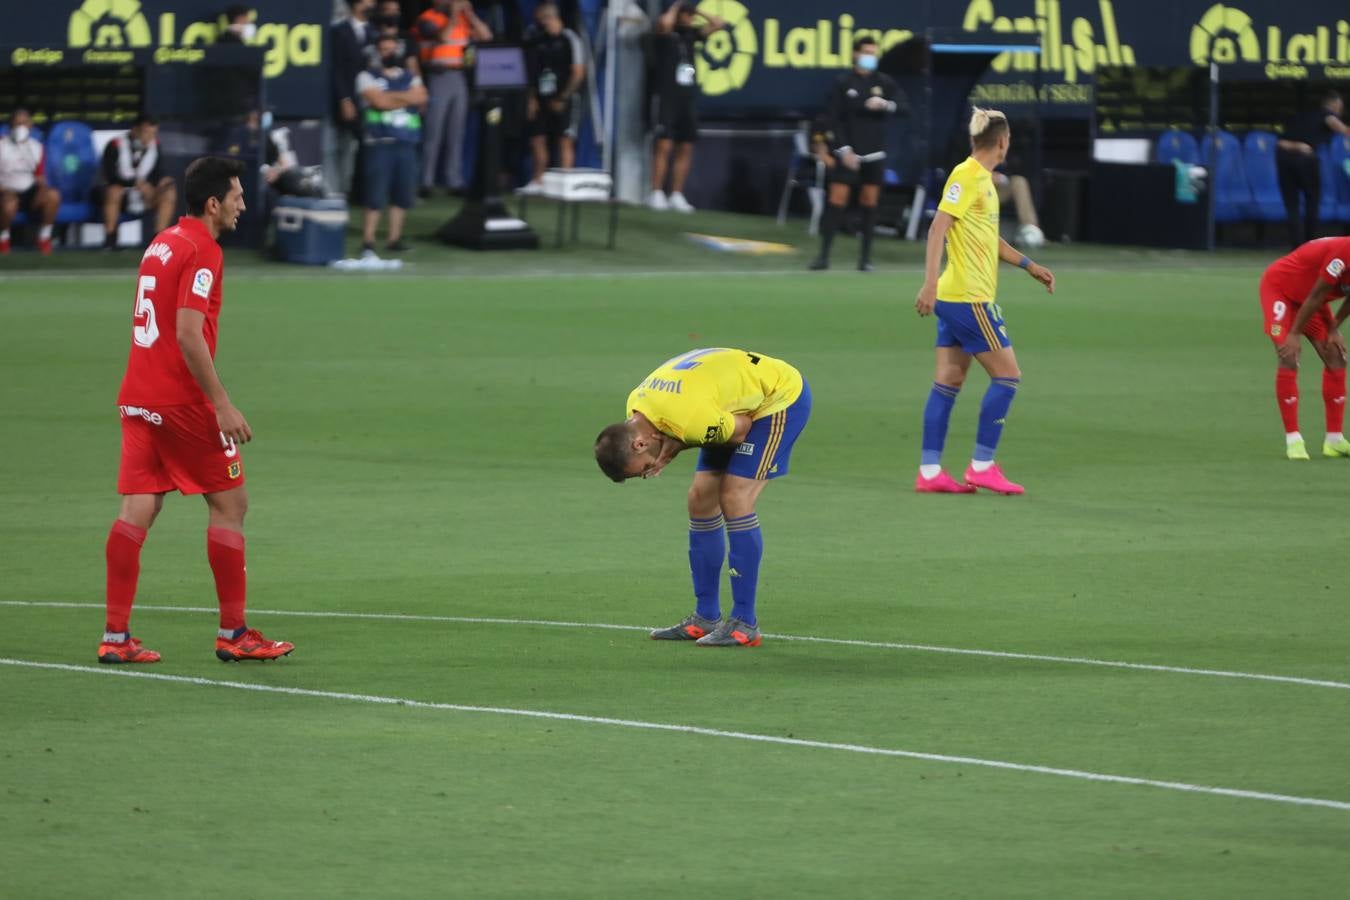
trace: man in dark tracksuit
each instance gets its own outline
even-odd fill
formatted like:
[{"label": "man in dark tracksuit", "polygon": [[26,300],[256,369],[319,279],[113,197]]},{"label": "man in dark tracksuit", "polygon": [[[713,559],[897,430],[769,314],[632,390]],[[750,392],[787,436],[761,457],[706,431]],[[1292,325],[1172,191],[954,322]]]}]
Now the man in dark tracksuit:
[{"label": "man in dark tracksuit", "polygon": [[[1287,124],[1277,146],[1277,168],[1280,187],[1289,225],[1291,246],[1296,247],[1317,237],[1322,186],[1318,150],[1336,134],[1349,134],[1350,129],[1341,118],[1345,104],[1337,91],[1328,90],[1321,98],[1318,108],[1300,113]],[[1303,200],[1303,216],[1298,215],[1300,195]]]},{"label": "man in dark tracksuit", "polygon": [[890,77],[877,71],[880,49],[872,37],[862,37],[854,42],[854,69],[838,78],[830,96],[828,114],[834,156],[837,162],[831,169],[828,202],[821,225],[822,242],[819,257],[809,266],[813,271],[829,268],[830,248],[847,206],[852,188],[858,187],[862,218],[861,246],[858,267],[860,271],[871,271],[870,253],[878,203],[886,169],[885,121],[898,110],[898,88]]}]

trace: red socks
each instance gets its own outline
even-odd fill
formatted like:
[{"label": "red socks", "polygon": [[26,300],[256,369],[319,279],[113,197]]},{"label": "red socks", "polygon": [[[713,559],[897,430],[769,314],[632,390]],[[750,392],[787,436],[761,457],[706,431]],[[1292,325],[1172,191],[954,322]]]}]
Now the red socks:
[{"label": "red socks", "polygon": [[1325,407],[1326,423],[1327,434],[1341,434],[1343,429],[1346,393],[1346,369],[1323,369],[1322,392]]},{"label": "red socks", "polygon": [[244,537],[242,533],[219,527],[209,527],[207,531],[207,554],[216,585],[220,612],[220,629],[225,630],[236,630],[245,626],[246,579]]},{"label": "red socks", "polygon": [[1298,370],[1282,368],[1277,368],[1276,383],[1276,395],[1285,433],[1299,432],[1298,415],[1299,390],[1298,385]]},{"label": "red socks", "polygon": [[106,631],[112,633],[127,633],[130,613],[134,602],[139,573],[139,556],[147,534],[146,530],[118,518],[111,527],[106,544]]}]

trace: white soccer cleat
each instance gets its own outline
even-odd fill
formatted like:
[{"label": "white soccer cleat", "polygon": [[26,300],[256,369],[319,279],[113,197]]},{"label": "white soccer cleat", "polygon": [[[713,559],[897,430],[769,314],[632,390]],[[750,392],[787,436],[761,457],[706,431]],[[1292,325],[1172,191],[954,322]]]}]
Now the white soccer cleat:
[{"label": "white soccer cleat", "polygon": [[1018,245],[1025,249],[1037,249],[1043,246],[1046,241],[1044,234],[1040,228],[1033,224],[1025,224],[1018,229],[1016,235]]},{"label": "white soccer cleat", "polygon": [[669,200],[669,208],[681,213],[692,213],[696,210],[687,200],[681,192],[675,192],[670,195]]},{"label": "white soccer cleat", "polygon": [[536,196],[543,194],[544,189],[542,183],[537,181],[532,181],[517,189],[516,193],[521,195]]},{"label": "white soccer cleat", "polygon": [[657,211],[666,211],[670,209],[670,205],[665,194],[658,190],[654,190],[649,196],[646,204],[648,208]]}]

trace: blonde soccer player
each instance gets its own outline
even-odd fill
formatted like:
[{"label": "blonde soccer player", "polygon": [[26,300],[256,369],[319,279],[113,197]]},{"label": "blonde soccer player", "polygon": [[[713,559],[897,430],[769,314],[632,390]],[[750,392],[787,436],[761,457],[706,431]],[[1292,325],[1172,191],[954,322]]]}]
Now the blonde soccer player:
[{"label": "blonde soccer player", "polygon": [[[951,172],[927,237],[925,279],[915,303],[919,316],[937,315],[936,374],[925,409],[921,463],[914,489],[922,493],[970,493],[980,488],[1002,494],[1022,494],[1025,488],[1007,479],[995,462],[995,454],[1021,375],[996,295],[998,261],[1016,264],[1053,294],[1055,281],[1053,273],[1016,250],[999,236],[999,199],[991,174],[1006,158],[1011,142],[1010,124],[1003,112],[975,108],[969,124],[972,154]],[[940,463],[951,413],[972,361],[977,360],[992,379],[982,401],[975,448],[963,484],[945,473]],[[938,277],[945,247],[947,260]]]}]

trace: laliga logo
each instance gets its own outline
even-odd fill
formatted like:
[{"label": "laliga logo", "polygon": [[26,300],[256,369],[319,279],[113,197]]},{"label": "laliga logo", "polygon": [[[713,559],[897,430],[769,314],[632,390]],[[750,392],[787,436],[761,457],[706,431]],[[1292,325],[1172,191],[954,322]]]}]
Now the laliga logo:
[{"label": "laliga logo", "polygon": [[1262,58],[1259,38],[1254,30],[1251,17],[1241,10],[1216,4],[1204,13],[1199,23],[1192,28],[1190,39],[1190,51],[1193,62],[1200,66],[1210,62],[1229,63],[1241,60],[1245,62],[1261,62]]},{"label": "laliga logo", "polygon": [[123,47],[149,47],[152,41],[150,25],[142,12],[138,0],[86,0],[71,16],[68,27],[68,44],[73,47]]},{"label": "laliga logo", "polygon": [[727,24],[726,28],[709,36],[704,44],[703,53],[696,58],[699,85],[703,94],[710,96],[718,96],[741,88],[746,84],[759,49],[758,38],[747,8],[736,0],[703,0],[698,7],[700,14],[720,16]]}]

